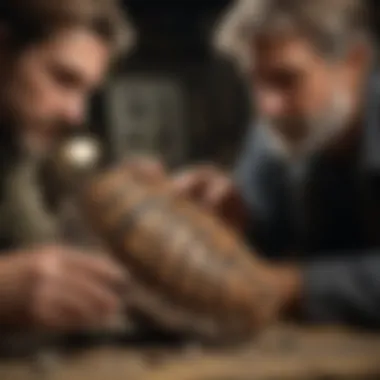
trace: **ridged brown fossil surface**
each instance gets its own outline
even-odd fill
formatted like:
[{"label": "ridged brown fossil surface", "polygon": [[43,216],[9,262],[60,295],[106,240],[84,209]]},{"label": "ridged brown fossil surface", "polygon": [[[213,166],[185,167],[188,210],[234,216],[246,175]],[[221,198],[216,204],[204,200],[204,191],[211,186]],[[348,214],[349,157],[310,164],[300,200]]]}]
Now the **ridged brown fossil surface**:
[{"label": "ridged brown fossil surface", "polygon": [[[184,333],[196,338],[239,342],[248,338],[276,319],[279,307],[276,291],[271,288],[271,282],[261,261],[252,250],[246,247],[242,238],[217,218],[205,212],[192,202],[173,195],[170,189],[168,178],[150,182],[128,161],[100,169],[91,163],[91,158],[100,156],[86,145],[77,143],[63,147],[60,156],[55,161],[53,170],[60,178],[70,179],[70,189],[83,223],[90,227],[96,238],[130,273],[134,286],[127,299],[130,309],[162,328]],[[56,181],[56,189],[63,187]]]},{"label": "ridged brown fossil surface", "polygon": [[[114,256],[127,267],[133,277],[140,285],[140,295],[133,298],[149,299],[150,310],[165,322],[171,320],[172,325],[181,322],[183,330],[212,338],[218,337],[245,338],[258,331],[268,323],[272,322],[277,313],[277,298],[271,289],[270,283],[261,270],[261,261],[249,251],[239,236],[211,215],[207,214],[189,201],[173,196],[165,181],[153,185],[145,182],[128,169],[128,165],[119,165],[96,174],[82,183],[79,190],[78,205],[95,232],[106,244]],[[160,310],[168,310],[162,316]]]}]

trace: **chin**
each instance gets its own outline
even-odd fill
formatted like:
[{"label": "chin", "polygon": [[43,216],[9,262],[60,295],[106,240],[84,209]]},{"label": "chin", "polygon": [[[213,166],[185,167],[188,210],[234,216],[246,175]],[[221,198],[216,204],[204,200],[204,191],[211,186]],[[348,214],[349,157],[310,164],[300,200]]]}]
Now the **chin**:
[{"label": "chin", "polygon": [[266,129],[271,144],[278,156],[285,160],[296,161],[306,159],[325,151],[329,149],[331,145],[344,135],[348,127],[348,123],[343,121],[345,120],[342,116],[341,120],[327,120],[314,125],[308,134],[301,139],[296,140],[285,137],[283,134],[279,133],[277,129],[270,125]]},{"label": "chin", "polygon": [[327,150],[332,142],[333,136],[319,139],[314,136],[309,136],[301,141],[293,142],[295,141],[287,141],[283,142],[282,150],[287,158],[292,161],[298,161],[310,158],[323,152]]}]

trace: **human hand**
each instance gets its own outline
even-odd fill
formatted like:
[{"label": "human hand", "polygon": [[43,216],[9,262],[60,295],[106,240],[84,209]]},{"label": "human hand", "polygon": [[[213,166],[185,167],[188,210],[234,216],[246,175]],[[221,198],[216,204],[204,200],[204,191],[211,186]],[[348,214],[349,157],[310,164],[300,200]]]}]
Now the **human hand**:
[{"label": "human hand", "polygon": [[0,258],[0,317],[4,323],[23,328],[28,328],[62,330],[73,330],[92,327],[104,326],[120,309],[122,305],[122,297],[126,290],[126,276],[118,266],[108,258],[98,255],[92,255],[69,248],[58,246],[49,246],[29,251],[22,251],[10,254]]},{"label": "human hand", "polygon": [[231,226],[240,231],[245,228],[247,210],[241,197],[231,177],[226,173],[213,166],[205,166],[191,168],[181,172],[172,178],[172,189],[175,194],[194,201],[206,210],[221,218]]}]

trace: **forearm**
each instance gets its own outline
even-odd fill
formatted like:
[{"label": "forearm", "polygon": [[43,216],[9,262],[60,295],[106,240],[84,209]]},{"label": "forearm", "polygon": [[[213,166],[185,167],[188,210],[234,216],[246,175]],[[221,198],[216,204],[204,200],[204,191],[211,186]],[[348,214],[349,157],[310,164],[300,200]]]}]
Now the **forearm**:
[{"label": "forearm", "polygon": [[353,323],[368,326],[380,326],[380,249],[376,251],[358,252],[355,256],[351,255],[333,260],[320,260],[308,264],[303,268],[304,282],[303,288],[304,299],[302,307],[302,312],[305,318],[313,321],[328,322],[342,322]]},{"label": "forearm", "polygon": [[295,314],[308,321],[319,323],[344,323],[355,324],[368,327],[380,326],[380,251],[357,252],[355,255],[350,252],[345,256],[341,255],[334,259],[333,252],[331,258],[313,260],[304,264],[289,266],[274,265],[275,271],[281,291],[283,303],[283,310],[285,314]]},{"label": "forearm", "polygon": [[[2,256],[0,258],[0,325],[18,325],[19,319],[23,317],[23,311],[20,309],[21,305],[26,305],[28,301],[28,289],[31,285],[31,281],[33,281],[32,274],[29,267],[29,261],[16,252],[14,253],[2,252]],[[21,294],[25,295],[25,299],[20,299]],[[30,276],[25,276],[24,274],[29,273],[30,271]]]}]

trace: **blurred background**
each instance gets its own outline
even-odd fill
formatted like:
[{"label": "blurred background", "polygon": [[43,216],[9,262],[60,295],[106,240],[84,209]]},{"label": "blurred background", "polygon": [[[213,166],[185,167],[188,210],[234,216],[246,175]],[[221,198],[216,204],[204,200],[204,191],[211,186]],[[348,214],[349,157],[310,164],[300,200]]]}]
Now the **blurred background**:
[{"label": "blurred background", "polygon": [[[209,0],[205,1],[187,0],[178,1],[160,0],[123,0],[125,14],[131,23],[137,36],[137,43],[119,61],[105,88],[95,97],[92,112],[92,129],[106,140],[110,156],[116,159],[128,152],[152,153],[161,155],[169,166],[174,167],[201,161],[213,161],[228,167],[233,163],[238,149],[250,119],[250,104],[244,82],[234,62],[226,55],[215,49],[211,41],[218,21],[228,9],[233,0]],[[370,5],[373,9],[373,30],[379,35],[379,2],[369,0]]]},{"label": "blurred background", "polygon": [[170,167],[175,167],[194,162],[214,160],[223,165],[231,165],[249,120],[249,104],[245,87],[237,69],[229,59],[214,49],[211,42],[216,22],[231,2],[227,0],[187,1],[148,0],[124,0],[123,4],[126,14],[137,34],[137,41],[132,50],[126,53],[120,60],[102,93],[95,97],[92,115],[94,130],[108,141],[109,153],[116,158],[124,154],[125,150],[160,154]]}]

